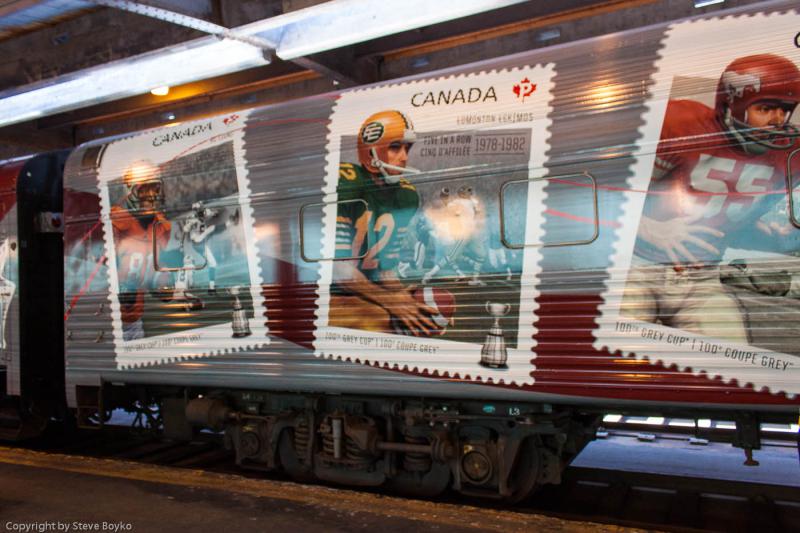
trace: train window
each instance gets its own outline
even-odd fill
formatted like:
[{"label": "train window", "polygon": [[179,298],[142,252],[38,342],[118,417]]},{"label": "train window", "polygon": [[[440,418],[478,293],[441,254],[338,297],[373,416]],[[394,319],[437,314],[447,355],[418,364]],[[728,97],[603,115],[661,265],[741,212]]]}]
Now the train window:
[{"label": "train window", "polygon": [[164,222],[157,220],[152,226],[153,260],[155,270],[161,272],[195,271],[204,269],[208,264],[208,258],[206,254],[206,248],[202,243],[198,243],[193,240],[188,228],[181,228],[182,220],[178,219],[170,222],[171,228],[166,228]]},{"label": "train window", "polygon": [[103,145],[89,147],[84,152],[81,158],[81,171],[90,171],[94,172],[99,166],[106,148],[107,148],[108,144],[101,144]]},{"label": "train window", "polygon": [[[516,180],[505,182],[500,190],[500,232],[503,245],[511,249],[521,249],[527,247],[551,247],[588,244],[596,240],[599,234],[598,201],[596,179],[590,174],[586,172],[531,179]],[[527,212],[528,195],[543,195],[547,195],[547,218],[542,235],[529,235],[526,226],[532,215]]]},{"label": "train window", "polygon": [[[357,209],[368,211],[368,203],[362,199],[354,199],[337,202],[304,204],[300,210],[300,250],[303,260],[307,262],[332,261],[363,259],[367,254],[368,246],[363,247],[363,253],[356,255],[352,253],[343,254],[337,252],[334,245],[329,251],[323,244],[322,233],[323,223],[328,216],[335,217],[340,209],[352,210]],[[369,245],[369,231],[366,236]],[[340,231],[335,224],[335,231]],[[317,254],[318,249],[321,253]]]},{"label": "train window", "polygon": [[791,152],[787,160],[786,182],[788,202],[788,216],[793,226],[800,228],[800,147]]}]

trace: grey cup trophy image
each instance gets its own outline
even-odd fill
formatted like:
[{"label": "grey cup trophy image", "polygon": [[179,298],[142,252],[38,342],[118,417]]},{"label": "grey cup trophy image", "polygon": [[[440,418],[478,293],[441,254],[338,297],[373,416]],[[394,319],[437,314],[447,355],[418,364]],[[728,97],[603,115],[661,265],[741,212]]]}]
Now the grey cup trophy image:
[{"label": "grey cup trophy image", "polygon": [[231,325],[233,333],[232,332],[232,337],[237,338],[245,337],[252,334],[249,324],[249,320],[247,316],[247,312],[242,305],[239,297],[240,287],[233,287],[228,290],[234,299]]},{"label": "grey cup trophy image", "polygon": [[484,344],[481,350],[481,358],[480,363],[482,366],[496,369],[507,369],[507,351],[503,331],[500,325],[500,318],[508,313],[512,307],[508,304],[487,302],[485,307],[490,316],[494,317],[494,323],[487,333]]}]

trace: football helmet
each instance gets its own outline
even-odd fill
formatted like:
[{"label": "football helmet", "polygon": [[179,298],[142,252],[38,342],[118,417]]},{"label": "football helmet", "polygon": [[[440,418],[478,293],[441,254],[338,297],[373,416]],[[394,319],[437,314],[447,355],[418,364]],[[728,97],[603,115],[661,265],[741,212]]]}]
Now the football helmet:
[{"label": "football helmet", "polygon": [[[728,134],[736,140],[746,152],[752,155],[760,155],[771,149],[787,149],[794,145],[793,138],[800,136],[800,130],[790,123],[791,115],[800,101],[800,71],[792,61],[774,54],[758,54],[737,59],[728,65],[720,77],[716,95],[715,110],[718,118]],[[765,128],[752,127],[748,122],[747,111],[750,106],[760,102],[767,102],[783,108],[786,114],[783,124]]]},{"label": "football helmet", "polygon": [[465,199],[470,199],[470,201],[473,197],[474,191],[473,193],[473,188],[469,186],[463,186],[458,189],[458,193],[459,197]]},{"label": "football helmet", "polygon": [[391,146],[397,143],[406,144],[409,149],[416,140],[416,135],[410,119],[404,114],[395,110],[388,110],[376,113],[368,117],[362,125],[358,133],[357,147],[359,160],[362,166],[372,173],[382,175],[386,182],[392,184],[399,182],[401,175],[407,173],[417,173],[417,170],[409,167],[401,167],[388,163],[388,151]]},{"label": "football helmet", "polygon": [[163,189],[163,184],[158,166],[147,160],[141,160],[135,162],[128,167],[123,175],[123,181],[127,189],[126,206],[129,210],[156,210],[161,208],[164,202]]}]

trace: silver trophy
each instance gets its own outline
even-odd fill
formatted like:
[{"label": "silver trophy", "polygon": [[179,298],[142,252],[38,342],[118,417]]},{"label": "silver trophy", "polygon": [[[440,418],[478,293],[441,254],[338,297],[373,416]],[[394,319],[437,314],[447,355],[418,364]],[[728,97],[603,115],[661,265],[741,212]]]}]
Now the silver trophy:
[{"label": "silver trophy", "polygon": [[503,331],[500,325],[500,318],[508,314],[511,308],[509,304],[487,302],[485,306],[487,311],[494,319],[494,323],[487,333],[485,341],[481,351],[481,359],[480,364],[483,366],[496,369],[503,369],[507,368],[507,351]]},{"label": "silver trophy", "polygon": [[249,324],[249,320],[245,309],[244,309],[238,296],[240,289],[239,287],[231,287],[230,292],[234,299],[234,304],[232,314],[232,319],[231,323],[233,332],[232,337],[237,338],[245,337],[252,334]]}]

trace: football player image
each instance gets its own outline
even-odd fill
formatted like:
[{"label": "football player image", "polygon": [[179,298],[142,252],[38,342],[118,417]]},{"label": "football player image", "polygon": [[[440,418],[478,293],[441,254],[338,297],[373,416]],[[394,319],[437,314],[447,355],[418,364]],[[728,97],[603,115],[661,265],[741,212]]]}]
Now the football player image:
[{"label": "football player image", "polygon": [[417,171],[407,166],[409,153],[416,139],[414,128],[407,115],[395,110],[387,110],[370,115],[359,128],[357,142],[358,163],[340,163],[337,189],[339,201],[336,222],[336,259],[333,268],[330,325],[372,331],[425,335],[437,333],[441,328],[432,317],[438,314],[437,310],[414,297],[414,286],[405,286],[399,277],[400,250],[412,220],[419,209],[420,199],[415,187],[404,177]]},{"label": "football player image", "polygon": [[461,186],[455,195],[446,187],[439,192],[440,204],[438,208],[425,213],[431,220],[435,254],[435,265],[425,273],[422,279],[423,283],[428,283],[436,276],[447,275],[458,279],[469,278],[468,285],[478,286],[486,284],[480,279],[481,269],[487,260],[488,236],[485,231],[485,214],[482,206],[470,186]]},{"label": "football player image", "polygon": [[164,202],[161,170],[151,162],[142,160],[135,163],[125,170],[123,177],[126,193],[120,205],[111,206],[111,219],[113,228],[119,289],[119,298],[124,340],[136,340],[145,337],[143,322],[145,292],[158,288],[156,271],[153,260],[154,239],[160,248],[165,247],[170,237],[171,225],[161,210]]},{"label": "football player image", "polygon": [[208,294],[214,294],[216,290],[216,277],[217,263],[216,258],[209,244],[209,240],[216,228],[214,221],[220,211],[206,206],[201,202],[195,202],[189,214],[181,220],[179,225],[180,254],[182,258],[182,268],[178,271],[173,299],[183,301],[187,311],[202,309],[204,304],[201,299],[189,291],[193,287],[194,271],[201,268],[206,270],[208,277]]},{"label": "football player image", "polygon": [[[736,298],[724,282],[736,278],[738,284],[748,271],[740,265],[732,269],[720,266],[726,251],[734,249],[757,250],[785,253],[787,231],[798,231],[787,224],[765,223],[763,217],[786,202],[785,172],[788,154],[799,145],[800,132],[790,121],[800,100],[800,71],[792,61],[772,53],[737,58],[725,68],[718,81],[713,108],[694,100],[674,99],[668,102],[654,164],[653,173],[639,226],[632,264],[625,291],[622,312],[628,317],[741,343],[749,342],[746,320]],[[795,296],[792,283],[783,283],[777,288],[767,277],[749,284],[772,296]]]},{"label": "football player image", "polygon": [[0,245],[0,349],[6,349],[7,345],[7,341],[5,336],[8,313],[16,288],[16,284],[5,276],[8,267],[10,266],[12,253],[16,248],[16,244],[11,242],[11,238],[5,238]]}]

